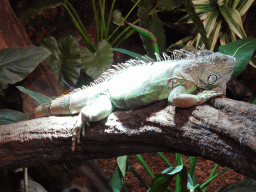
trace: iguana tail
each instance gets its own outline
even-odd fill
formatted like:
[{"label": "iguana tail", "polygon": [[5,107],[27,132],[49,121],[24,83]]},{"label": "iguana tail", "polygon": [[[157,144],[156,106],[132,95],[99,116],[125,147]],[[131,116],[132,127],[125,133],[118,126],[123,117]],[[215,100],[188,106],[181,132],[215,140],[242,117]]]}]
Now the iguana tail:
[{"label": "iguana tail", "polygon": [[72,114],[69,109],[71,97],[70,95],[66,95],[61,97],[44,104],[37,107],[34,111],[34,112],[30,114],[29,119],[33,119],[43,117],[54,115],[59,115]]}]

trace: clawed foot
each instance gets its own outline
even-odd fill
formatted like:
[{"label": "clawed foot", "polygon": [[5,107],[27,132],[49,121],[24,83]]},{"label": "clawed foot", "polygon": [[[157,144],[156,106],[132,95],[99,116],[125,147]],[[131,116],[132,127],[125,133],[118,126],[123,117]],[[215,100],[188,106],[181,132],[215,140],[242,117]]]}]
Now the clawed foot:
[{"label": "clawed foot", "polygon": [[198,95],[198,100],[202,102],[203,103],[212,98],[218,96],[223,95],[223,93],[214,91],[203,91],[203,92],[198,94],[197,97]]},{"label": "clawed foot", "polygon": [[80,138],[82,126],[82,120],[80,115],[79,114],[76,118],[76,122],[73,129],[72,130],[72,146],[71,148],[73,152],[76,148],[76,143],[80,143]]},{"label": "clawed foot", "polygon": [[82,130],[82,136],[85,136],[85,126],[87,126],[90,124],[86,122],[86,125],[83,125],[83,121],[80,114],[79,116],[78,114],[76,122],[72,131],[73,136],[72,137],[72,146],[71,148],[73,152],[76,148],[76,144],[79,143],[80,143],[81,132]]}]

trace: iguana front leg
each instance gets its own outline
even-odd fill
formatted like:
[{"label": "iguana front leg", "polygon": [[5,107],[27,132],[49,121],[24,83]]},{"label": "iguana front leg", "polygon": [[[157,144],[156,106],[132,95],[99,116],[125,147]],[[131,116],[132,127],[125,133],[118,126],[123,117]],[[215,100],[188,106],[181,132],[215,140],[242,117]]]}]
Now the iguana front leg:
[{"label": "iguana front leg", "polygon": [[[218,96],[223,95],[223,92],[214,91],[203,91],[203,92],[196,95],[190,94],[189,93],[190,91],[188,90],[183,86],[178,86],[171,91],[168,97],[168,103],[174,106],[182,108],[185,108],[197,105],[200,105],[204,103],[211,98]],[[194,91],[194,90],[195,89],[191,88],[191,93]]]},{"label": "iguana front leg", "polygon": [[[72,143],[72,152],[73,150],[74,152],[77,141],[79,144],[80,140],[81,130],[82,130],[83,137],[85,134],[85,126],[88,126],[89,122],[98,121],[108,116],[114,109],[115,108],[111,101],[107,95],[102,95],[96,98],[95,98],[93,102],[91,100],[90,104],[82,108],[82,109],[79,114],[76,118],[76,122],[74,127],[72,131],[73,132]],[[88,125],[83,125],[83,123],[87,124]]]}]

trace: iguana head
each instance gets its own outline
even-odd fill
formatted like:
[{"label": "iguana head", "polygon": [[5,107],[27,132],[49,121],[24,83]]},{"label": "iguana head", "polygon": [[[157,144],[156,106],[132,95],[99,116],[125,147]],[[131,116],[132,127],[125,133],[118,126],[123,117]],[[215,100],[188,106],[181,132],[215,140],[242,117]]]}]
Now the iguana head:
[{"label": "iguana head", "polygon": [[188,80],[193,82],[199,89],[206,90],[215,90],[219,92],[223,92],[223,94],[225,94],[226,86],[226,84],[230,78],[233,72],[237,62],[235,58],[235,57],[227,55],[217,52],[212,52],[208,50],[201,50],[189,55],[188,58],[191,59],[192,64],[191,65],[187,65],[182,67],[184,69],[182,70],[186,75],[184,76],[189,78]]}]

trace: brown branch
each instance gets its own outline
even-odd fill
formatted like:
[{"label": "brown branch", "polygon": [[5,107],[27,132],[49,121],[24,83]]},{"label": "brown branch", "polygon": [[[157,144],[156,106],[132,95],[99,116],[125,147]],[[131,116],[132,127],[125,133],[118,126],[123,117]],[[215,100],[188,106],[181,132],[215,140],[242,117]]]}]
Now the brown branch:
[{"label": "brown branch", "polygon": [[256,105],[224,98],[211,99],[206,105],[183,109],[168,106],[165,100],[139,109],[127,111],[116,111],[104,120],[98,122],[94,122],[86,129],[86,136],[82,138],[82,142],[74,153],[71,150],[71,129],[74,124],[74,117],[70,116],[62,117],[48,117],[1,126],[1,143],[0,162],[1,168],[6,166],[13,167],[26,166],[64,161],[78,159],[85,159],[108,158],[128,154],[136,154],[144,152],[155,152],[159,151],[176,152],[193,156],[200,156],[206,159],[212,160],[221,165],[227,166],[245,175],[256,179],[256,112]]}]

